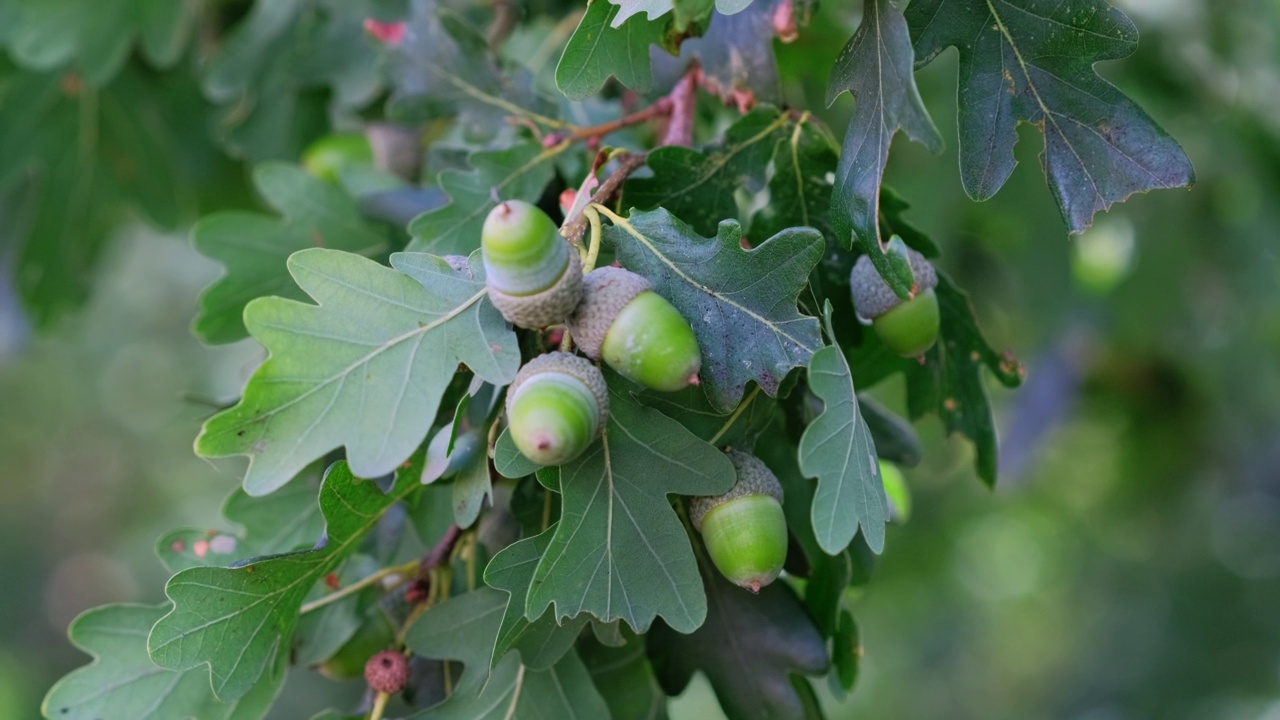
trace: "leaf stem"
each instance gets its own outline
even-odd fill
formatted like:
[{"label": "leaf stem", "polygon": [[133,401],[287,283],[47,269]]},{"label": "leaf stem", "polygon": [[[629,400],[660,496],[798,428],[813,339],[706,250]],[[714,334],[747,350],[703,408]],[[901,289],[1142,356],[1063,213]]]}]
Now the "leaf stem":
[{"label": "leaf stem", "polygon": [[382,720],[386,707],[390,698],[390,694],[383,692],[377,692],[374,703],[367,720]]},{"label": "leaf stem", "polygon": [[739,405],[716,434],[709,440],[709,444],[716,445],[738,419],[759,393],[761,389],[758,384],[752,391]]},{"label": "leaf stem", "polygon": [[587,274],[594,270],[599,255],[599,251],[602,240],[602,227],[599,215],[594,205],[588,205],[583,212],[590,224],[591,230],[587,257],[583,264],[583,273]]},{"label": "leaf stem", "polygon": [[[621,187],[630,174],[645,164],[647,160],[647,153],[628,153],[619,157],[619,166],[598,187],[591,197],[586,207],[593,205],[602,206],[609,202]],[[577,216],[569,219],[562,227],[562,235],[572,243],[577,241],[586,230],[588,222],[585,212],[580,212]]]},{"label": "leaf stem", "polygon": [[383,568],[363,578],[321,598],[302,605],[299,611],[300,615],[306,614],[346,598],[390,576],[399,575],[412,575],[418,566],[418,561],[414,560],[405,564]]}]

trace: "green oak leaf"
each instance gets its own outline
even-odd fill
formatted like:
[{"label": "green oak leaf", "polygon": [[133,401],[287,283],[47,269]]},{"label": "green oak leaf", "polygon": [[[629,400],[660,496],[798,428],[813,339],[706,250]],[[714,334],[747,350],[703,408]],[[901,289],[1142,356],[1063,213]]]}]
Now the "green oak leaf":
[{"label": "green oak leaf", "polygon": [[[832,555],[843,552],[861,527],[868,545],[877,553],[883,550],[889,510],[879,467],[876,449],[867,424],[862,420],[849,363],[838,346],[825,346],[813,354],[808,369],[809,389],[824,403],[822,412],[805,429],[799,444],[799,460],[802,473],[819,481],[812,505],[812,525],[818,542],[824,551]],[[826,305],[826,321],[831,337],[831,306]]]},{"label": "green oak leaf", "polygon": [[479,588],[433,607],[416,620],[406,634],[405,643],[419,656],[430,659],[459,660],[464,664],[463,672],[449,698],[440,704],[409,716],[415,720],[530,720],[546,718],[569,720],[595,720],[608,717],[608,709],[578,656],[571,649],[551,667],[539,670],[523,665],[519,653],[508,653],[490,670],[489,655],[498,633],[507,599],[506,593],[490,588]]},{"label": "green oak leaf", "polygon": [[480,236],[484,221],[490,211],[502,201],[516,199],[532,202],[538,199],[544,187],[554,175],[554,160],[564,148],[560,147],[547,149],[529,140],[498,151],[476,151],[469,156],[472,171],[446,170],[440,174],[439,184],[452,200],[447,206],[421,214],[412,221],[409,228],[412,239],[407,249],[438,254],[468,254],[480,247]]},{"label": "green oak leaf", "polygon": [[760,396],[759,387],[746,394],[741,411],[727,415],[715,409],[700,387],[690,386],[675,392],[662,392],[651,390],[645,390],[632,394],[641,404],[655,409],[680,423],[696,436],[719,447],[730,446],[745,448],[753,447],[757,439],[779,414],[779,404],[772,399]]},{"label": "green oak leaf", "polygon": [[1123,13],[1101,0],[1062,2],[1055,0],[917,0],[906,11],[917,65],[925,65],[949,45],[959,50],[959,144],[962,182],[968,195],[978,201],[992,197],[1013,173],[1017,122],[1028,122],[1041,129],[1045,142],[1041,165],[1068,229],[1075,235],[1089,227],[1095,214],[1134,194],[1154,189],[1186,186],[1194,183],[1194,172],[1182,148],[1133,101],[1093,71],[1096,62],[1122,58],[1134,53],[1139,38],[1135,27]]},{"label": "green oak leaf", "polygon": [[774,41],[778,32],[774,24],[776,12],[791,12],[797,3],[792,0],[720,0],[715,3],[715,12],[709,12],[712,6],[710,0],[689,0],[687,9],[682,7],[687,3],[677,2],[673,22],[674,29],[679,33],[687,28],[698,31],[701,36],[684,40],[680,45],[678,59],[655,53],[651,55],[655,85],[660,88],[673,87],[692,62],[698,62],[707,89],[716,92],[727,103],[754,101],[778,104],[782,99]]},{"label": "green oak leaf", "polygon": [[854,245],[871,257],[880,273],[900,296],[909,296],[912,283],[909,272],[895,274],[885,255],[885,242],[879,231],[880,188],[893,136],[900,129],[936,153],[942,151],[942,139],[927,112],[914,82],[913,53],[907,24],[902,14],[890,0],[871,0],[865,4],[862,22],[837,59],[828,83],[827,104],[831,104],[845,91],[851,92],[857,101],[846,133],[832,197],[832,215],[838,241],[846,248]]},{"label": "green oak leaf", "polygon": [[869,430],[874,441],[878,458],[911,468],[918,464],[923,457],[923,449],[918,435],[912,425],[870,397],[858,396],[859,408],[862,419]]},{"label": "green oak leaf", "polygon": [[787,115],[772,107],[760,107],[740,119],[727,129],[721,142],[700,152],[680,146],[663,146],[649,153],[647,164],[653,173],[651,177],[630,179],[624,186],[622,206],[648,210],[664,207],[703,235],[713,234],[722,220],[740,217],[736,196],[741,188],[753,185],[764,187],[768,167],[780,148],[789,144],[796,123]]},{"label": "green oak leaf", "polygon": [[705,559],[703,575],[709,607],[705,624],[690,634],[681,634],[664,625],[656,625],[648,638],[648,650],[658,679],[668,696],[682,693],[695,671],[700,670],[707,676],[726,715],[734,720],[804,720],[804,700],[792,684],[792,672],[813,675],[824,673],[828,666],[826,645],[788,583],[778,581],[763,588],[756,596],[726,581]]},{"label": "green oak leaf", "polygon": [[100,87],[110,82],[127,62],[131,50],[136,43],[150,64],[167,68],[178,60],[186,46],[196,13],[193,5],[165,0],[26,0],[12,3],[5,20],[7,27],[0,31],[0,45],[7,45],[9,56],[21,66],[38,71],[58,70],[67,66],[91,84]]},{"label": "green oak leaf", "polygon": [[853,616],[849,611],[845,610],[840,613],[839,625],[832,639],[832,661],[835,671],[835,676],[841,688],[846,692],[852,689],[856,681],[862,652],[857,625]]},{"label": "green oak leaf", "polygon": [[563,509],[551,541],[536,570],[525,608],[525,617],[536,620],[552,604],[557,620],[588,612],[604,622],[622,619],[638,632],[644,632],[658,615],[679,631],[690,632],[702,623],[706,607],[689,541],[668,499],[669,494],[717,495],[731,488],[736,474],[726,456],[659,412],[637,405],[618,376],[610,375],[610,415],[603,436],[579,458],[563,466],[543,471],[562,494]]},{"label": "green oak leaf", "polygon": [[824,246],[821,234],[810,228],[789,228],[747,250],[740,247],[741,229],[734,219],[721,222],[716,237],[706,238],[662,208],[651,212],[632,212],[629,220],[610,214],[613,224],[604,230],[604,238],[614,247],[621,265],[649,279],[655,291],[670,301],[691,324],[702,352],[701,385],[715,410],[729,412],[741,401],[747,382],[754,380],[767,394],[776,396],[783,378],[794,368],[807,364],[821,344],[817,318],[800,314],[795,303],[811,271],[821,258]]},{"label": "green oak leaf", "polygon": [[157,666],[148,655],[146,642],[150,628],[169,610],[168,606],[116,604],[95,608],[80,615],[69,627],[68,635],[74,645],[93,656],[93,662],[68,674],[50,689],[42,705],[42,717],[60,720],[258,720],[266,714],[281,689],[286,672],[284,667],[277,667],[241,697],[224,703],[213,695],[206,673],[200,670],[171,671]]},{"label": "green oak leaf", "polygon": [[239,532],[190,529],[173,531],[162,536],[157,543],[157,552],[166,568],[172,573],[196,566],[227,566],[245,558],[309,548],[317,542],[323,531],[323,519],[315,502],[322,467],[316,464],[304,471],[303,476],[268,496],[252,497],[239,487],[227,498],[222,509],[223,517],[243,529]]},{"label": "green oak leaf", "polygon": [[398,472],[392,490],[385,495],[373,481],[355,478],[345,462],[338,462],[324,477],[318,503],[326,522],[326,544],[318,549],[264,557],[234,568],[195,567],[176,574],[166,585],[166,593],[175,607],[153,626],[147,645],[151,658],[163,668],[180,671],[208,665],[214,691],[222,700],[233,700],[250,691],[275,654],[286,653],[299,619],[302,604],[316,583],[338,567],[360,544],[390,507],[419,487],[420,462]]},{"label": "green oak leaf", "polygon": [[203,217],[192,230],[193,242],[198,252],[224,265],[225,273],[201,294],[194,332],[207,343],[225,343],[240,340],[248,334],[243,321],[244,307],[255,298],[271,295],[301,300],[306,298],[290,276],[285,262],[294,251],[315,247],[346,251],[369,257],[384,257],[390,249],[388,237],[363,220],[355,200],[332,184],[323,181],[297,166],[277,161],[258,165],[252,175],[259,193],[282,217],[242,211],[223,211]]},{"label": "green oak leaf", "polygon": [[649,46],[654,45],[662,47],[667,44],[667,23],[663,21],[650,21],[641,16],[634,16],[615,28],[610,25],[621,9],[607,0],[590,0],[587,9],[565,48],[555,71],[556,84],[560,91],[571,100],[583,100],[596,94],[611,76],[635,92],[647,92],[652,84]]},{"label": "green oak leaf", "polygon": [[0,212],[4,217],[6,246],[11,243],[13,283],[35,325],[46,327],[87,300],[97,277],[95,270],[117,224],[133,210],[163,229],[174,229],[194,215],[199,197],[186,165],[199,163],[216,183],[239,183],[238,175],[224,174],[229,166],[204,135],[205,109],[192,79],[157,75],[127,64],[106,87],[98,88],[59,73],[20,72],[0,57],[0,104],[4,109],[4,131],[0,133]]},{"label": "green oak leaf", "polygon": [[391,256],[395,270],[347,252],[313,248],[296,253],[287,261],[291,275],[318,306],[281,298],[260,298],[251,302],[245,310],[246,327],[272,354],[253,374],[239,403],[207,421],[196,443],[197,452],[208,457],[248,455],[251,460],[243,484],[249,494],[262,495],[280,487],[311,461],[342,445],[354,472],[364,477],[378,477],[393,471],[421,442],[433,423],[442,398],[460,362],[487,381],[500,386],[511,382],[520,362],[516,336],[486,298],[483,271],[477,252],[468,270],[454,270],[440,257],[406,252]]},{"label": "green oak leaf", "polygon": [[1017,387],[1024,380],[1025,370],[1012,355],[999,353],[992,349],[979,330],[969,297],[939,271],[936,292],[941,316],[941,335],[939,341],[925,355],[925,362],[898,357],[881,345],[873,333],[866,333],[864,345],[850,356],[854,374],[867,387],[895,372],[903,373],[907,382],[908,415],[914,420],[932,412],[938,415],[949,433],[959,433],[969,438],[976,446],[975,466],[980,479],[989,486],[994,486],[997,475],[997,455],[996,432],[988,397],[982,383],[981,369],[986,366],[1005,387]]},{"label": "green oak leaf", "polygon": [[591,617],[584,612],[562,624],[558,623],[554,613],[548,610],[535,620],[526,619],[524,611],[525,603],[537,566],[551,543],[555,530],[553,525],[539,535],[521,540],[509,546],[495,555],[485,569],[484,578],[486,585],[509,593],[509,599],[495,643],[491,661],[495,665],[512,649],[518,650],[525,665],[535,670],[544,670],[558,662],[573,645],[579,634]]},{"label": "green oak leaf", "polygon": [[588,669],[597,688],[608,704],[611,720],[667,720],[667,696],[658,683],[647,655],[645,637],[621,630],[623,643],[611,646],[600,642],[581,642],[577,649]]},{"label": "green oak leaf", "polygon": [[231,30],[219,39],[215,52],[206,63],[203,85],[208,98],[222,107],[222,117],[217,129],[224,143],[234,152],[256,160],[297,158],[308,140],[326,130],[325,101],[338,108],[355,109],[372,101],[384,85],[380,68],[381,49],[365,34],[363,19],[381,17],[378,0],[275,0],[265,3],[255,3]]},{"label": "green oak leaf", "polygon": [[789,227],[804,226],[817,228],[828,238],[835,238],[830,212],[832,183],[827,177],[835,172],[839,155],[839,145],[826,127],[805,114],[791,124],[785,141],[775,143],[772,157],[773,173],[768,181],[769,201],[752,216],[748,226],[753,237],[769,237]]}]

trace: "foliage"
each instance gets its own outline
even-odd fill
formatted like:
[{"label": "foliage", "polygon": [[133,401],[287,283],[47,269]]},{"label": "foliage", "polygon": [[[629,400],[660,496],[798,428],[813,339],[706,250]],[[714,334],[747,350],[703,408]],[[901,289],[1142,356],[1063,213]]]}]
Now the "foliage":
[{"label": "foliage", "polygon": [[[206,420],[195,447],[201,457],[248,457],[242,484],[223,509],[239,532],[174,531],[160,540],[170,606],[104,606],[75,621],[71,640],[97,659],[50,690],[45,716],[259,718],[269,710],[287,673],[368,656],[361,628],[392,627],[387,643],[412,655],[417,669],[403,696],[405,717],[429,718],[663,716],[667,699],[704,671],[729,718],[821,717],[809,677],[830,673],[833,687],[852,689],[861,652],[848,589],[866,583],[892,516],[878,460],[920,461],[920,445],[906,421],[860,393],[901,375],[909,420],[932,414],[975,446],[975,475],[996,484],[998,450],[983,368],[1008,388],[1022,383],[1022,366],[986,341],[966,292],[939,271],[942,338],[919,359],[892,356],[854,316],[847,272],[864,253],[899,297],[916,291],[899,242],[943,262],[938,244],[906,221],[907,202],[883,184],[897,131],[938,152],[943,144],[916,87],[915,70],[952,44],[960,50],[960,151],[963,188],[977,201],[992,197],[1012,173],[1016,123],[1031,123],[1044,134],[1043,170],[1070,232],[1082,232],[1099,212],[1137,192],[1190,184],[1194,173],[1181,149],[1139,106],[1093,72],[1093,63],[1128,56],[1137,42],[1131,22],[1101,0],[978,4],[949,0],[865,0],[861,21],[832,65],[825,100],[853,95],[852,117],[838,143],[825,108],[787,108],[773,44],[805,39],[812,6],[798,0],[593,0],[584,7],[530,6],[526,17],[506,3],[255,1],[240,15],[147,0],[119,0],[111,10],[63,1],[0,6],[0,100],[16,108],[0,141],[0,206],[19,209],[14,274],[30,315],[47,325],[86,297],[89,274],[125,202],[164,228],[195,219],[194,246],[226,270],[203,294],[193,330],[210,344],[253,338],[268,352],[236,400]],[[589,267],[614,262],[642,276],[691,324],[703,355],[697,385],[675,394],[654,393],[607,373],[610,413],[600,436],[578,459],[546,469],[524,460],[503,428],[500,398],[523,361],[566,340],[561,333],[513,329],[488,299],[479,236],[486,215],[510,198],[540,203]],[[725,447],[757,452],[780,477],[793,548],[782,579],[753,596],[718,577],[687,517],[687,497],[721,495],[735,484]],[[295,164],[307,142],[328,128],[364,128],[374,148],[374,167],[352,168],[331,184]],[[518,50],[541,21],[564,25],[528,57]],[[373,693],[354,713],[379,720],[390,697]],[[252,194],[241,173],[271,212],[245,210]],[[195,157],[214,179],[183,169]],[[554,68],[531,59],[560,52]]]}]

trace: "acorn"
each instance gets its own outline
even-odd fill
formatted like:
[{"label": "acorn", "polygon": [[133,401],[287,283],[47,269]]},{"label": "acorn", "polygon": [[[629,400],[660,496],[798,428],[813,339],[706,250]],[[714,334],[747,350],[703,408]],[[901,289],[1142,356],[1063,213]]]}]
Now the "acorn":
[{"label": "acorn", "polygon": [[662,391],[676,391],[696,382],[701,365],[701,352],[690,325],[671,303],[653,291],[645,278],[622,268],[603,267],[594,270],[583,278],[583,299],[568,320],[569,331],[583,353],[594,359],[602,359],[620,374],[636,383]]},{"label": "acorn", "polygon": [[786,559],[788,544],[786,521],[782,506],[783,490],[777,478],[761,460],[748,453],[731,449],[726,452],[737,472],[737,482],[727,493],[714,497],[695,497],[689,505],[690,519],[695,529],[700,532],[712,561],[724,577],[741,587],[757,592],[777,578]]},{"label": "acorn", "polygon": [[346,132],[326,135],[311,143],[303,152],[302,163],[305,169],[313,175],[331,183],[337,183],[342,172],[345,168],[357,165],[372,165],[374,161],[374,152],[367,137],[361,132]]},{"label": "acorn", "polygon": [[553,352],[536,357],[522,367],[508,390],[506,401],[506,410],[511,437],[519,451],[531,461],[544,466],[562,465],[576,458],[598,437],[608,418],[608,392],[603,375],[597,367],[586,359],[569,353]]},{"label": "acorn", "polygon": [[578,253],[563,239],[551,218],[533,204],[517,200],[509,200],[499,204],[489,213],[482,228],[481,241],[489,298],[507,320],[518,327],[536,329],[563,322],[581,300],[582,270]]},{"label": "acorn", "polygon": [[938,338],[940,326],[939,306],[934,289],[937,284],[937,274],[930,262],[919,253],[907,247],[906,254],[915,282],[913,297],[904,301],[895,294],[876,269],[869,256],[863,255],[856,262],[850,278],[854,306],[859,315],[870,320],[877,335],[890,350],[903,357],[918,357],[931,348]]}]

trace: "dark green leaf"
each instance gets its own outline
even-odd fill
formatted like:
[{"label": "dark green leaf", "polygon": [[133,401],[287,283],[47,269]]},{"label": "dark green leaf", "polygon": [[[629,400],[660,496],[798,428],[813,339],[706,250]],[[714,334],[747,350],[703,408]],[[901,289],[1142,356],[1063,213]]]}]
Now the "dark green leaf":
[{"label": "dark green leaf", "polygon": [[401,470],[390,493],[384,495],[373,481],[354,478],[344,461],[331,467],[321,486],[319,505],[326,522],[327,543],[320,549],[266,557],[235,568],[191,568],[172,577],[165,589],[175,608],[152,628],[147,647],[155,663],[172,670],[187,670],[208,664],[214,692],[225,701],[241,697],[253,687],[273,656],[286,652],[298,621],[300,607],[314,585],[352,553],[390,507],[419,486],[420,464]]},{"label": "dark green leaf", "polygon": [[194,330],[207,343],[224,343],[239,340],[248,335],[243,319],[245,306],[253,299],[269,295],[303,300],[306,296],[289,275],[286,260],[295,251],[315,247],[343,250],[368,257],[384,257],[390,248],[387,237],[362,220],[355,200],[334,186],[293,165],[277,162],[259,165],[254,171],[254,182],[259,192],[283,217],[239,211],[226,211],[202,217],[192,232],[196,250],[225,266],[225,274],[202,293]]},{"label": "dark green leaf", "polygon": [[753,237],[769,237],[789,227],[800,226],[814,227],[822,232],[825,237],[835,239],[830,212],[832,184],[828,176],[834,174],[837,166],[839,146],[828,130],[806,114],[794,121],[786,140],[775,145],[772,159],[773,173],[768,182],[769,202],[757,211],[748,224]]},{"label": "dark green leaf", "polygon": [[858,398],[861,417],[869,430],[874,441],[878,457],[908,467],[917,466],[923,455],[923,450],[918,436],[912,425],[890,411],[878,402],[868,397],[862,396]]},{"label": "dark green leaf", "polygon": [[[900,11],[888,0],[870,0],[865,3],[862,23],[837,60],[828,84],[827,101],[830,105],[842,92],[851,91],[857,102],[846,134],[832,197],[832,218],[838,240],[847,248],[855,241],[862,251],[875,257],[882,252],[883,242],[879,230],[880,187],[893,135],[900,129],[935,152],[941,152],[942,141],[921,100],[914,81],[912,48],[907,25]],[[896,290],[895,278],[877,263],[877,267]],[[908,294],[911,286],[909,275],[900,295]]]},{"label": "dark green leaf", "polygon": [[939,272],[936,293],[941,313],[941,336],[937,344],[925,354],[925,363],[898,357],[882,346],[872,333],[867,333],[864,346],[851,356],[854,373],[866,387],[895,372],[903,372],[907,381],[908,412],[913,420],[931,412],[938,414],[949,432],[958,432],[973,441],[977,450],[975,463],[978,476],[989,486],[994,486],[997,474],[997,452],[995,428],[988,397],[982,384],[981,369],[986,366],[1004,386],[1013,387],[1020,385],[1024,377],[1024,369],[1012,355],[999,353],[992,349],[978,329],[973,309],[966,294],[955,286],[945,274]]},{"label": "dark green leaf", "polygon": [[440,187],[449,195],[451,202],[442,208],[428,212],[414,219],[409,228],[413,238],[408,249],[443,255],[452,254],[468,254],[480,247],[481,230],[488,213],[502,201],[516,199],[532,202],[537,200],[554,173],[553,161],[564,148],[560,147],[545,149],[536,142],[521,142],[499,151],[479,151],[471,154],[469,161],[474,169],[469,172],[450,170],[442,172],[439,179]]},{"label": "dark green leaf", "polygon": [[42,707],[43,717],[55,720],[257,720],[265,715],[281,688],[285,675],[284,667],[277,667],[240,699],[223,703],[213,696],[206,673],[200,670],[175,672],[156,666],[147,653],[147,637],[152,625],[166,613],[169,607],[116,604],[95,608],[79,616],[70,626],[67,635],[76,646],[94,657],[94,662],[67,675],[50,690]]},{"label": "dark green leaf", "polygon": [[1081,233],[1091,224],[1093,216],[1137,192],[1190,185],[1194,180],[1194,172],[1182,149],[1139,106],[1093,71],[1095,62],[1124,58],[1135,51],[1139,35],[1126,16],[1102,0],[983,0],[917,0],[906,10],[918,65],[928,62],[949,45],[959,50],[959,138],[962,181],[970,198],[988,200],[1006,182],[1015,167],[1016,124],[1021,121],[1036,125],[1046,137],[1041,165],[1070,232]]},{"label": "dark green leaf", "polygon": [[839,626],[833,639],[832,648],[832,659],[838,681],[841,687],[846,691],[851,690],[856,682],[862,650],[859,640],[858,628],[852,614],[844,610],[840,615]]},{"label": "dark green leaf", "polygon": [[238,404],[206,421],[196,449],[205,456],[249,455],[250,463],[243,485],[250,494],[264,494],[284,484],[306,464],[343,444],[354,472],[376,478],[392,471],[421,443],[434,421],[442,398],[460,361],[492,384],[510,383],[520,362],[515,334],[484,296],[483,269],[477,252],[468,271],[455,270],[439,257],[405,252],[391,257],[397,271],[342,251],[313,248],[293,254],[288,263],[291,274],[318,306],[280,298],[258,298],[245,309],[246,324],[253,336],[265,345],[272,355],[255,373]]},{"label": "dark green leaf", "polygon": [[665,208],[705,236],[715,233],[722,220],[739,217],[737,194],[741,189],[754,185],[758,189],[764,186],[768,167],[781,148],[788,147],[796,126],[789,116],[773,108],[759,108],[734,123],[725,133],[723,141],[701,152],[678,146],[664,146],[649,153],[647,164],[653,172],[652,177],[630,179],[624,187],[622,206],[646,210]]},{"label": "dark green leaf", "polygon": [[550,544],[536,570],[526,607],[526,617],[537,618],[552,604],[557,618],[573,617],[585,611],[606,622],[621,618],[641,633],[660,615],[673,627],[688,632],[701,625],[706,609],[688,539],[667,497],[671,494],[716,495],[730,489],[735,477],[731,462],[721,453],[657,411],[637,405],[618,378],[611,375],[609,420],[603,437],[576,460],[561,467],[546,469],[563,495],[563,513]]},{"label": "dark green leaf", "polygon": [[732,446],[744,449],[752,447],[764,429],[770,425],[778,415],[778,404],[776,400],[761,396],[757,388],[748,393],[743,402],[750,403],[734,414],[727,415],[716,410],[700,387],[690,386],[674,393],[645,390],[633,396],[642,404],[650,407],[679,422],[688,430],[707,442],[713,442],[719,447]]},{"label": "dark green leaf", "polygon": [[500,627],[503,610],[507,603],[506,593],[490,588],[481,588],[452,599],[427,611],[415,622],[406,635],[406,643],[416,654],[429,659],[456,659],[464,663],[464,670],[447,701],[411,717],[420,720],[532,720],[546,718],[569,720],[597,720],[608,716],[608,710],[576,653],[569,651],[552,667],[537,671],[521,664],[519,653],[508,653],[490,672],[489,655]]},{"label": "dark green leaf", "polygon": [[612,20],[621,12],[619,6],[605,0],[589,0],[587,10],[565,48],[556,69],[556,85],[570,100],[582,100],[596,94],[610,77],[616,77],[619,82],[634,91],[646,92],[652,84],[649,45],[665,45],[668,25],[665,21],[650,21],[641,16],[633,16],[617,28],[611,27]]},{"label": "dark green leaf", "polygon": [[792,673],[821,674],[829,667],[826,646],[795,594],[785,582],[775,582],[754,595],[722,578],[714,568],[708,567],[703,571],[709,607],[706,622],[690,635],[679,634],[663,624],[655,626],[649,637],[649,651],[659,681],[668,695],[680,694],[696,670],[706,674],[729,720],[802,720],[806,718],[804,701],[790,682]]},{"label": "dark green leaf", "polygon": [[714,408],[727,413],[739,404],[748,382],[754,380],[767,394],[776,396],[783,378],[794,368],[807,364],[813,352],[821,346],[818,319],[800,314],[795,303],[811,271],[823,255],[822,235],[810,228],[790,228],[746,251],[740,246],[740,228],[735,220],[722,221],[715,238],[704,238],[663,208],[650,212],[633,212],[628,221],[614,215],[604,236],[615,249],[621,265],[648,278],[656,292],[669,300],[689,320],[702,351],[701,385]]},{"label": "dark green leaf", "polygon": [[678,0],[673,25],[677,32],[706,29],[700,36],[682,41],[678,59],[652,52],[654,76],[659,87],[673,86],[692,61],[699,63],[707,88],[719,94],[724,101],[749,107],[756,100],[775,104],[782,99],[773,44],[777,32],[773,17],[788,0],[720,0],[715,3],[715,13],[709,12],[712,5],[708,0],[689,0],[687,11],[681,13],[683,3]]},{"label": "dark green leaf", "polygon": [[667,696],[658,684],[647,655],[645,637],[625,633],[625,642],[615,646],[594,642],[579,643],[579,652],[591,675],[594,683],[608,704],[612,720],[667,720]]}]

